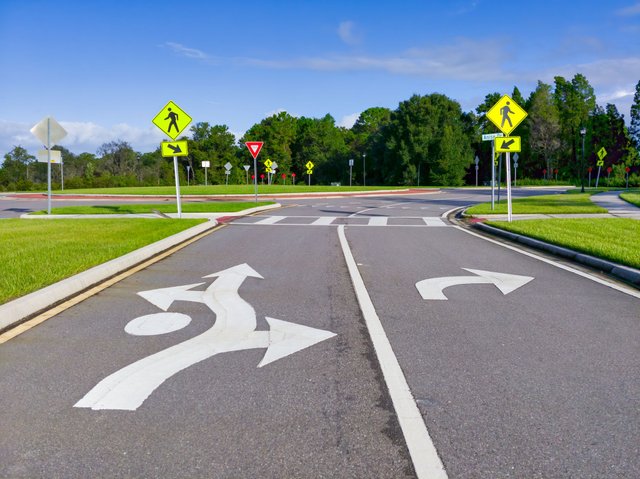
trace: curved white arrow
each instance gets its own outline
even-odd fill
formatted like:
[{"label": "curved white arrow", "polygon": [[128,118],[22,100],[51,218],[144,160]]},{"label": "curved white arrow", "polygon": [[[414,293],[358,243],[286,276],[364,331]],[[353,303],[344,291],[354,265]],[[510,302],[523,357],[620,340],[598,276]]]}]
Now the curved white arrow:
[{"label": "curved white arrow", "polygon": [[204,283],[145,291],[138,294],[165,311],[176,301],[200,302],[206,304],[217,316],[213,326],[202,334],[131,364],[103,379],[73,406],[100,409],[135,410],[168,378],[190,366],[220,353],[255,348],[268,348],[258,368],[334,336],[334,333],[267,317],[270,331],[254,331],[257,325],[255,311],[252,306],[239,296],[238,289],[247,277],[263,278],[246,263],[208,276],[218,278],[204,291],[189,290]]},{"label": "curved white arrow", "polygon": [[426,279],[416,283],[416,288],[424,300],[449,300],[444,294],[443,290],[451,286],[470,284],[493,284],[505,295],[523,286],[535,278],[524,276],[471,269],[465,268],[461,268],[478,276],[466,276],[444,277]]}]

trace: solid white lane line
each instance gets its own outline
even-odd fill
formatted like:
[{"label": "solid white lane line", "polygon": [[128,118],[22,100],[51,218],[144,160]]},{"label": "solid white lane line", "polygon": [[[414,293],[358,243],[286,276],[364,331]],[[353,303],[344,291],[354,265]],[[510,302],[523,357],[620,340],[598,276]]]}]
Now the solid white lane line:
[{"label": "solid white lane line", "polygon": [[369,219],[368,226],[386,226],[387,224],[387,217],[370,217]]},{"label": "solid white lane line", "polygon": [[350,249],[344,231],[344,225],[339,225],[338,233],[342,249],[356,294],[362,312],[398,418],[418,478],[425,479],[446,479],[448,476],[434,446],[407,382],[371,300]]},{"label": "solid white lane line", "polygon": [[310,224],[312,225],[330,225],[338,217],[332,217],[328,216],[326,217],[321,217]]},{"label": "solid white lane line", "polygon": [[287,217],[285,216],[270,216],[255,223],[253,224],[260,225],[265,225],[277,223],[279,221]]}]

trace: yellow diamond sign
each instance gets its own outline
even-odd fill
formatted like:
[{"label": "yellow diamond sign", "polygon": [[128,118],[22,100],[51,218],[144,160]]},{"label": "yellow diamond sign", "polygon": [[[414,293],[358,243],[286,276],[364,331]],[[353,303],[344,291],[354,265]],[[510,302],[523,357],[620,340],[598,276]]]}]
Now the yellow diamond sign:
[{"label": "yellow diamond sign", "polygon": [[307,169],[307,170],[311,170],[313,169],[315,165],[310,161],[308,161],[305,165]]},{"label": "yellow diamond sign", "polygon": [[273,164],[272,160],[268,159],[264,162],[264,166],[268,169],[271,169],[272,164]]},{"label": "yellow diamond sign", "polygon": [[603,146],[597,153],[598,158],[602,161],[607,154],[607,152],[606,150]]},{"label": "yellow diamond sign", "polygon": [[152,122],[162,131],[174,140],[191,122],[192,118],[173,102],[169,101],[161,111],[153,118]]},{"label": "yellow diamond sign", "polygon": [[527,116],[527,112],[512,99],[508,95],[504,95],[486,114],[487,118],[493,122],[507,137]]}]

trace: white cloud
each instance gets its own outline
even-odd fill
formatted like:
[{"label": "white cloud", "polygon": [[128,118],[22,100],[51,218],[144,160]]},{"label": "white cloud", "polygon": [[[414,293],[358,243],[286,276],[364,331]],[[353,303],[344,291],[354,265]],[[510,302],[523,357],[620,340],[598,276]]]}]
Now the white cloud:
[{"label": "white cloud", "polygon": [[339,37],[345,44],[353,46],[361,43],[362,39],[360,34],[356,31],[356,27],[354,22],[350,21],[344,21],[339,24],[337,32]]},{"label": "white cloud", "polygon": [[[69,134],[60,141],[60,145],[77,154],[84,152],[94,153],[104,143],[119,140],[128,142],[134,150],[142,152],[154,151],[165,137],[156,127],[139,128],[124,124],[117,124],[110,127],[106,127],[90,122],[76,122],[60,121],[60,123]],[[31,134],[30,130],[33,125],[0,120],[0,155],[4,155],[15,146],[21,146],[33,153],[42,148],[40,142]]]},{"label": "white cloud", "polygon": [[636,3],[636,4],[623,8],[619,9],[615,11],[615,14],[619,16],[631,16],[640,15],[640,3]]},{"label": "white cloud", "polygon": [[208,54],[200,50],[192,48],[187,47],[181,44],[172,42],[165,42],[162,46],[168,47],[171,50],[178,55],[191,59],[202,61],[206,63],[216,63],[215,59]]},{"label": "white cloud", "polygon": [[398,75],[412,75],[435,79],[491,81],[496,80],[507,80],[513,77],[513,74],[505,72],[501,65],[506,56],[502,43],[496,40],[480,41],[462,38],[458,38],[452,44],[419,49],[415,48],[395,56],[379,57],[362,55],[354,56],[334,56],[276,60],[267,60],[248,58],[235,60],[240,63],[270,69],[302,69],[320,71],[381,71]]},{"label": "white cloud", "polygon": [[352,113],[354,114],[347,115],[342,118],[338,123],[338,126],[350,129],[350,128],[354,127],[353,126],[360,116],[361,113]]}]

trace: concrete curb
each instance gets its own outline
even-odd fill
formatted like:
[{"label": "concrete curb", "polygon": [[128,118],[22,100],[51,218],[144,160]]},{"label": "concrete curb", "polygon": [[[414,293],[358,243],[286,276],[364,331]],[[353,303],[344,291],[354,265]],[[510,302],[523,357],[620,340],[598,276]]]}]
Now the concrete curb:
[{"label": "concrete curb", "polygon": [[[218,222],[212,217],[208,222],[198,225],[109,261],[91,268],[85,271],[4,304],[0,305],[0,331],[7,329],[75,295],[96,285],[165,251],[217,226]],[[216,214],[218,216],[241,216],[278,207],[281,205],[270,205],[262,207],[258,207],[236,213]],[[57,215],[58,219],[69,216]],[[41,215],[46,219],[51,219],[45,215]],[[106,218],[111,215],[99,215]]]},{"label": "concrete curb", "polygon": [[538,240],[525,236],[502,230],[482,223],[474,223],[473,227],[494,235],[503,237],[515,242],[523,244],[585,265],[600,270],[634,285],[640,287],[640,270],[621,265],[572,250]]}]

